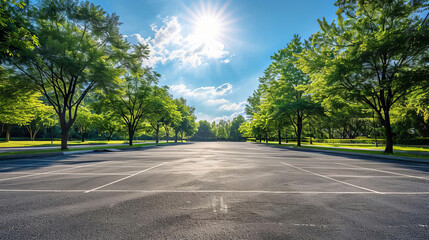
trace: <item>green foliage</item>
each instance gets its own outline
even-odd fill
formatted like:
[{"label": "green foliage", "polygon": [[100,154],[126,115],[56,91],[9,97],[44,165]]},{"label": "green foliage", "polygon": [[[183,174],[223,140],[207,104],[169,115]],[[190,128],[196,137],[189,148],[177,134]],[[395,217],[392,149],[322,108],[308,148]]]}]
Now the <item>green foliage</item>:
[{"label": "green foliage", "polygon": [[154,84],[157,83],[159,75],[153,71],[146,70],[143,75],[127,73],[117,89],[104,91],[98,94],[99,102],[96,104],[103,106],[99,108],[105,109],[111,112],[119,118],[124,126],[126,126],[129,139],[129,144],[132,145],[134,136],[135,133],[140,126],[142,120],[155,110],[153,108],[154,88],[155,90]]},{"label": "green foliage", "polygon": [[350,101],[355,101],[363,103],[374,110],[385,130],[386,142],[387,142],[385,152],[393,153],[393,138],[390,111],[397,102],[414,92],[428,87],[427,82],[429,74],[427,65],[429,41],[428,12],[421,18],[421,13],[428,9],[427,1],[384,0],[380,1],[348,1],[340,0],[335,3],[338,7],[337,16],[337,22],[328,23],[325,19],[319,20],[320,31],[312,36],[312,49],[308,49],[299,55],[299,66],[305,73],[309,74],[314,81],[314,89],[321,89],[331,94],[336,94]]},{"label": "green foliage", "polygon": [[30,81],[36,85],[54,108],[58,116],[62,130],[63,149],[67,148],[67,133],[76,119],[79,107],[88,92],[95,88],[104,89],[111,87],[115,87],[119,80],[119,76],[124,73],[124,66],[130,69],[135,69],[139,64],[139,58],[147,56],[146,46],[138,45],[133,47],[125,41],[119,31],[119,18],[114,14],[108,14],[100,7],[88,2],[82,2],[71,0],[43,0],[31,11],[31,20],[34,24],[34,32],[39,38],[39,46],[32,51],[26,51],[20,60],[11,59],[11,63]]},{"label": "green foliage", "polygon": [[0,63],[6,61],[12,57],[20,57],[22,51],[33,50],[35,46],[39,46],[38,38],[30,31],[31,26],[28,17],[28,1],[16,0],[1,0],[0,3]]},{"label": "green foliage", "polygon": [[252,119],[251,125],[253,135],[261,138],[264,134],[266,139],[271,131],[277,131],[280,142],[282,129],[286,124],[290,124],[294,127],[296,135],[298,138],[298,147],[301,143],[300,139],[303,128],[303,121],[311,115],[324,112],[319,103],[313,102],[311,94],[305,94],[309,90],[310,82],[310,78],[295,66],[298,58],[296,55],[301,53],[304,48],[299,36],[295,35],[291,42],[287,46],[276,53],[272,57],[272,62],[264,72],[264,76],[260,78],[260,84],[258,90],[248,99],[247,112],[248,116]]},{"label": "green foliage", "polygon": [[97,118],[96,114],[91,113],[91,112],[88,108],[84,107],[80,107],[78,113],[76,120],[75,119],[74,127],[76,130],[81,136],[81,139],[83,143],[85,140],[85,135],[88,134],[89,130],[95,126],[95,123]]},{"label": "green foliage", "polygon": [[163,126],[165,131],[168,139],[170,127],[175,126],[181,121],[181,112],[177,110],[177,106],[173,100],[171,95],[168,92],[168,88],[164,87],[160,88],[155,86],[154,89],[154,93],[150,105],[150,113],[147,118],[149,123],[156,133],[156,143],[160,142],[159,141],[159,134],[160,126]]},{"label": "green foliage", "polygon": [[[36,98],[31,101],[30,106],[31,112],[34,116],[34,117],[30,122],[26,124],[26,127],[30,135],[31,140],[34,141],[36,135],[41,128],[44,128],[51,127],[57,124],[57,120],[55,118],[55,113],[54,109],[50,106],[45,105],[42,101]],[[40,98],[40,94],[36,94],[35,97],[39,96]]]},{"label": "green foliage", "polygon": [[93,119],[93,126],[99,133],[103,134],[103,133],[107,135],[106,137],[109,142],[114,134],[119,132],[121,128],[120,127],[120,122],[121,120],[113,113],[107,110],[105,111],[104,111],[100,114],[95,114],[94,118]]},{"label": "green foliage", "polygon": [[233,119],[231,123],[229,139],[233,141],[241,141],[242,139],[242,135],[240,130],[239,130],[241,125],[245,122],[245,118],[243,116],[239,115]]},{"label": "green foliage", "polygon": [[181,134],[183,140],[183,135],[191,137],[195,134],[197,130],[196,117],[194,113],[196,108],[192,107],[191,107],[186,104],[186,100],[183,98],[179,98],[181,99],[175,99],[174,101],[178,111],[179,111],[181,117],[179,121],[174,123],[172,126],[173,130],[174,128],[175,136],[175,141],[177,141],[178,135]]},{"label": "green foliage", "polygon": [[208,121],[202,120],[198,122],[198,130],[192,138],[192,140],[216,140],[216,136],[215,133],[212,132],[210,123]]}]

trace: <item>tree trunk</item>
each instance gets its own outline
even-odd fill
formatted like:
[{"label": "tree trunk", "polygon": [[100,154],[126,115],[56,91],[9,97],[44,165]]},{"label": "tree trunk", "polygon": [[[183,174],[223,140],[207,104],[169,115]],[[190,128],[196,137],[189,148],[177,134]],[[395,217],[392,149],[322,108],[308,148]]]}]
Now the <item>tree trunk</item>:
[{"label": "tree trunk", "polygon": [[286,127],[285,134],[285,143],[288,143],[288,138],[287,129]]},{"label": "tree trunk", "polygon": [[281,131],[279,128],[278,133],[278,140],[280,146],[281,144]]},{"label": "tree trunk", "polygon": [[389,110],[384,110],[384,118],[385,116],[384,123],[385,130],[386,142],[385,150],[384,152],[389,154],[393,154],[393,137],[391,125],[390,119],[390,115]]},{"label": "tree trunk", "polygon": [[31,125],[27,126],[26,127],[27,131],[29,132],[30,138],[31,141],[35,141],[33,139],[33,134],[32,130]]},{"label": "tree trunk", "polygon": [[259,136],[259,143],[263,142],[262,141],[262,136]]},{"label": "tree trunk", "polygon": [[301,141],[302,125],[302,115],[301,117],[298,113],[297,124],[297,146],[301,146]]},{"label": "tree trunk", "polygon": [[0,137],[2,134],[4,129],[4,125],[6,125],[0,122],[1,127],[0,130]]},{"label": "tree trunk", "polygon": [[84,142],[85,140],[85,136],[84,138],[85,133],[82,133],[81,136],[81,142]]},{"label": "tree trunk", "polygon": [[183,132],[181,132],[181,141],[183,144]]},{"label": "tree trunk", "polygon": [[6,131],[6,142],[9,142],[10,140],[10,135],[11,125],[9,124],[7,124]]},{"label": "tree trunk", "polygon": [[37,134],[40,129],[36,127],[37,128],[33,131],[35,132],[30,132],[30,135],[31,141],[35,141],[35,138]]},{"label": "tree trunk", "polygon": [[66,123],[65,113],[60,115],[59,115],[61,130],[62,131],[61,136],[61,150],[67,150],[67,144],[68,138],[67,140],[68,134],[68,132],[73,123],[71,119],[70,119],[68,123]]},{"label": "tree trunk", "polygon": [[157,122],[156,131],[156,142],[158,145],[159,141],[159,125]]},{"label": "tree trunk", "polygon": [[129,130],[129,134],[128,132],[129,136],[129,145],[132,146],[133,144],[133,137],[134,133],[132,129],[130,127]]},{"label": "tree trunk", "polygon": [[62,127],[64,126],[61,126],[62,130],[61,137],[61,150],[67,150],[67,142],[68,130],[64,128]]},{"label": "tree trunk", "polygon": [[265,136],[265,142],[268,143],[268,136],[266,131]]},{"label": "tree trunk", "polygon": [[179,132],[175,131],[175,143],[177,143],[178,137],[178,133]]},{"label": "tree trunk", "polygon": [[110,133],[109,131],[108,135],[109,134],[107,138],[108,141],[110,141],[113,134],[114,133]]}]

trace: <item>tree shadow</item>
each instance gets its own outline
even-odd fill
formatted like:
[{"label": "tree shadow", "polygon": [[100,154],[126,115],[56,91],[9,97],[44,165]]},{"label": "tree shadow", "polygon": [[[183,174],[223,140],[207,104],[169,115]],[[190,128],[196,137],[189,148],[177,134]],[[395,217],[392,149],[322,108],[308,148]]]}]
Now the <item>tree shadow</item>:
[{"label": "tree shadow", "polygon": [[[427,163],[415,162],[403,160],[385,159],[380,158],[376,157],[367,156],[349,155],[345,153],[339,152],[325,152],[313,150],[304,149],[292,148],[285,146],[274,145],[264,144],[260,144],[262,146],[279,149],[282,151],[293,151],[297,153],[297,155],[292,157],[307,159],[311,158],[311,156],[298,155],[301,152],[317,154],[328,156],[340,157],[348,159],[362,160],[370,162],[385,163],[394,164],[393,166],[424,172],[429,172],[429,164]],[[365,168],[372,168],[369,166],[365,166]]]},{"label": "tree shadow", "polygon": [[[30,158],[21,158],[0,160],[0,173],[7,173],[25,171],[36,170],[40,168],[48,167],[53,166],[70,166],[82,164],[91,164],[108,161],[112,160],[102,160],[98,159],[90,160],[86,160],[82,159],[86,154],[90,154],[105,153],[109,151],[95,151],[95,152],[64,155],[51,156]],[[132,149],[120,150],[125,153],[129,151],[144,151],[153,148],[164,148],[164,147],[188,144],[194,144],[189,142],[187,143],[177,143],[163,144],[155,146],[138,146]],[[74,162],[73,159],[77,159]]]}]

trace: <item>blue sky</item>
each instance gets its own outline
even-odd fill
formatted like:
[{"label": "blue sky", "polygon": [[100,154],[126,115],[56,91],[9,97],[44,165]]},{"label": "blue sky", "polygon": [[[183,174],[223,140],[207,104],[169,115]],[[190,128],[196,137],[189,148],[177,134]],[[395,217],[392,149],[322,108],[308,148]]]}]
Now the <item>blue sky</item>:
[{"label": "blue sky", "polygon": [[258,86],[258,77],[262,76],[263,71],[270,63],[270,56],[285,46],[296,33],[305,38],[318,30],[317,18],[325,17],[329,20],[333,20],[335,16],[334,0],[270,0],[193,1],[189,0],[129,0],[125,1],[111,0],[92,0],[97,5],[101,5],[107,12],[119,14],[122,24],[121,31],[131,43],[139,42],[149,44],[151,51],[151,57],[145,64],[152,67],[162,75],[160,85],[169,85],[171,94],[176,98],[182,96],[187,99],[189,104],[195,107],[198,120],[218,121],[222,119],[231,119],[239,114],[244,115],[244,108],[247,98]]}]

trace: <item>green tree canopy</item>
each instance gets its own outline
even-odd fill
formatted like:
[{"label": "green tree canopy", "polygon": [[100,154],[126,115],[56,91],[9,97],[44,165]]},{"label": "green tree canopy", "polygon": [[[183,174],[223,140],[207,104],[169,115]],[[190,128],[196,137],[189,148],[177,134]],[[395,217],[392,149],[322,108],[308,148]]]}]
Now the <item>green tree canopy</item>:
[{"label": "green tree canopy", "polygon": [[67,133],[76,119],[79,106],[89,91],[95,88],[106,88],[113,87],[119,82],[119,77],[124,71],[124,66],[130,69],[137,68],[139,58],[146,57],[148,53],[145,46],[140,45],[132,46],[124,40],[119,31],[119,18],[114,14],[107,14],[102,8],[91,3],[72,0],[42,0],[33,10],[31,15],[35,34],[39,37],[40,46],[36,47],[33,51],[27,51],[22,59],[11,61],[27,79],[34,83],[46,97],[57,113],[62,131],[62,149],[67,149]]},{"label": "green tree canopy", "polygon": [[328,23],[325,19],[319,20],[320,31],[313,35],[312,40],[313,49],[305,50],[299,57],[299,67],[314,80],[315,88],[341,95],[346,99],[358,101],[366,104],[375,111],[385,129],[386,143],[385,153],[393,153],[393,140],[390,111],[397,102],[414,91],[428,88],[427,81],[429,74],[427,66],[429,40],[428,13],[423,12],[428,9],[427,1],[387,0],[374,1],[358,0],[339,0],[334,4],[338,7],[337,14],[337,22]]}]

